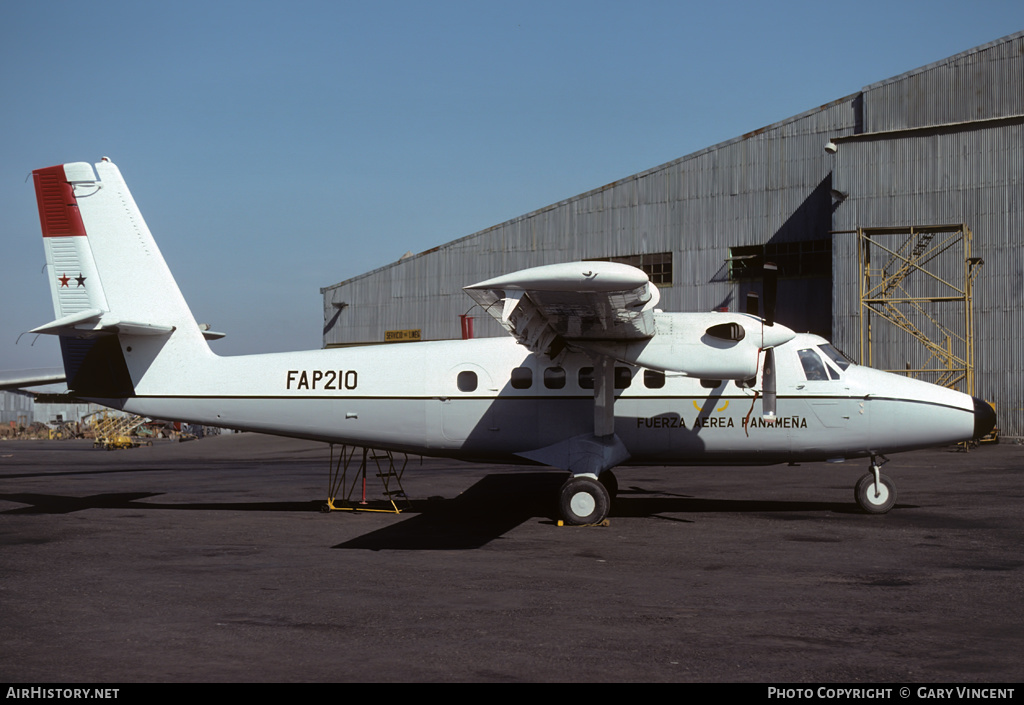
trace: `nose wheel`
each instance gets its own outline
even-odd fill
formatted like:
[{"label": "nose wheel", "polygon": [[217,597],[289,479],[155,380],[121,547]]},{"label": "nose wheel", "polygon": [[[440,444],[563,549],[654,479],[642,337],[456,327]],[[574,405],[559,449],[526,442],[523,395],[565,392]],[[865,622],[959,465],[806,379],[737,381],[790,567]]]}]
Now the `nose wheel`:
[{"label": "nose wheel", "polygon": [[859,507],[868,514],[884,514],[891,510],[896,503],[897,493],[893,480],[880,472],[880,466],[873,459],[871,471],[864,475],[856,484],[854,490],[855,499]]}]

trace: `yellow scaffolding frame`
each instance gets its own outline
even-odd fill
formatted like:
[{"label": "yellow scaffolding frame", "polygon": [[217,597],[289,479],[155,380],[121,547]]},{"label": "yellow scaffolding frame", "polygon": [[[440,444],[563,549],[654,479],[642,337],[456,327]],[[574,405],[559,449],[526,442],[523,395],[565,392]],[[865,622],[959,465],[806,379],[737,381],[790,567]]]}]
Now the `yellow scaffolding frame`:
[{"label": "yellow scaffolding frame", "polygon": [[[905,332],[924,346],[928,356],[920,366],[885,370],[923,379],[974,395],[975,387],[974,317],[972,286],[984,261],[972,255],[972,233],[966,224],[928,226],[857,228],[860,292],[861,361],[872,367],[876,358],[874,327],[878,318]],[[939,271],[957,273],[954,282],[939,275]],[[927,288],[933,292],[926,295],[912,293]]]}]

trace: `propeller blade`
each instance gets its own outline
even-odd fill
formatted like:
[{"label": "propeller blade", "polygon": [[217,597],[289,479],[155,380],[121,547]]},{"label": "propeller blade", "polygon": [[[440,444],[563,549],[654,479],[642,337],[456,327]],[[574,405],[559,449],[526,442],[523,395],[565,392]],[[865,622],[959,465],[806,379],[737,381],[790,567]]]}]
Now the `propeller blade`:
[{"label": "propeller blade", "polygon": [[765,350],[765,359],[763,368],[762,383],[762,406],[763,416],[767,419],[776,417],[776,406],[777,396],[776,373],[774,355],[774,348],[769,348]]},{"label": "propeller blade", "polygon": [[766,262],[763,268],[764,279],[763,284],[765,310],[764,317],[766,325],[770,326],[774,325],[777,294],[777,290],[778,272],[777,267],[774,263]]},{"label": "propeller blade", "polygon": [[746,300],[746,311],[749,315],[756,316],[760,316],[759,295],[755,292],[748,292]]}]

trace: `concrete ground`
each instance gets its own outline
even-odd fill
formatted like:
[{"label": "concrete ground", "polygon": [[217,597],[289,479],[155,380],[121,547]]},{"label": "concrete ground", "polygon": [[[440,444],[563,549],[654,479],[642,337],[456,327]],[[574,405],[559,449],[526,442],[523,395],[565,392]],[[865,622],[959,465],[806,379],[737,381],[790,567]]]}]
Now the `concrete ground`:
[{"label": "concrete ground", "polygon": [[[93,450],[88,442],[0,442],[0,680],[9,682],[414,681],[734,681],[774,683],[1015,682],[1024,678],[1024,448],[1006,443],[962,453],[946,449],[895,456],[885,470],[897,483],[900,501],[888,516],[859,514],[851,490],[867,462],[753,468],[627,468],[617,471],[620,489],[607,527],[557,527],[555,497],[564,475],[537,469],[412,459],[403,477],[412,507],[402,514],[319,512],[327,491],[328,448],[321,444],[243,434],[120,451]],[[369,495],[379,499],[379,487],[371,477]]]}]

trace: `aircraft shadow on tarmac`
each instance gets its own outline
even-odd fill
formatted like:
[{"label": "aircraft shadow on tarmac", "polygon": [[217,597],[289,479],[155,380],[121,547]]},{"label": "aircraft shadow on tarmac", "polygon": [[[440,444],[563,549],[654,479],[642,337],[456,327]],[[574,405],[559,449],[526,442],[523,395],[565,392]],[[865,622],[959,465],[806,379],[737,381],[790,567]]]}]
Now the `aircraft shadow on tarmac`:
[{"label": "aircraft shadow on tarmac", "polygon": [[278,511],[288,511],[299,512],[318,511],[323,504],[323,500],[314,500],[299,502],[237,502],[203,503],[168,503],[142,502],[138,500],[159,496],[164,493],[142,492],[128,492],[91,495],[83,497],[33,493],[18,493],[0,494],[0,500],[29,505],[8,510],[0,514],[65,514],[89,509],[176,510]]},{"label": "aircraft shadow on tarmac", "polygon": [[32,493],[22,493],[0,494],[0,500],[29,505],[5,511],[0,513],[12,515],[21,514],[65,514],[95,508],[115,509],[120,508],[146,508],[152,506],[147,504],[132,504],[139,500],[158,495],[160,493],[137,492],[135,493],[119,493],[101,494],[84,497],[78,497]]},{"label": "aircraft shadow on tarmac", "polygon": [[[384,550],[463,550],[479,548],[534,518],[553,525],[558,514],[554,499],[566,477],[563,473],[542,472],[520,472],[487,475],[456,497],[414,500],[403,514],[412,515],[395,523],[334,546],[343,549]],[[707,513],[817,512],[859,513],[854,502],[818,502],[704,499],[629,486],[621,488],[613,504],[610,518],[649,518],[688,523],[693,520],[680,515]],[[325,500],[266,502],[159,503],[145,500],[163,494],[151,492],[124,492],[91,495],[84,497],[34,493],[0,493],[0,500],[29,505],[0,512],[4,514],[64,514],[90,509],[255,511],[302,512],[319,511]],[[378,501],[370,506],[383,507]]]},{"label": "aircraft shadow on tarmac", "polygon": [[[566,477],[563,473],[539,472],[488,475],[454,499],[412,501],[413,517],[337,545],[341,549],[388,550],[462,550],[479,548],[529,520],[540,517],[554,526],[558,512],[554,500]],[[613,503],[609,518],[654,518],[690,523],[690,519],[663,515],[714,512],[754,513],[759,512],[809,512],[858,513],[855,503],[827,502],[725,500],[707,500],[646,490],[635,486],[621,489]]]}]

